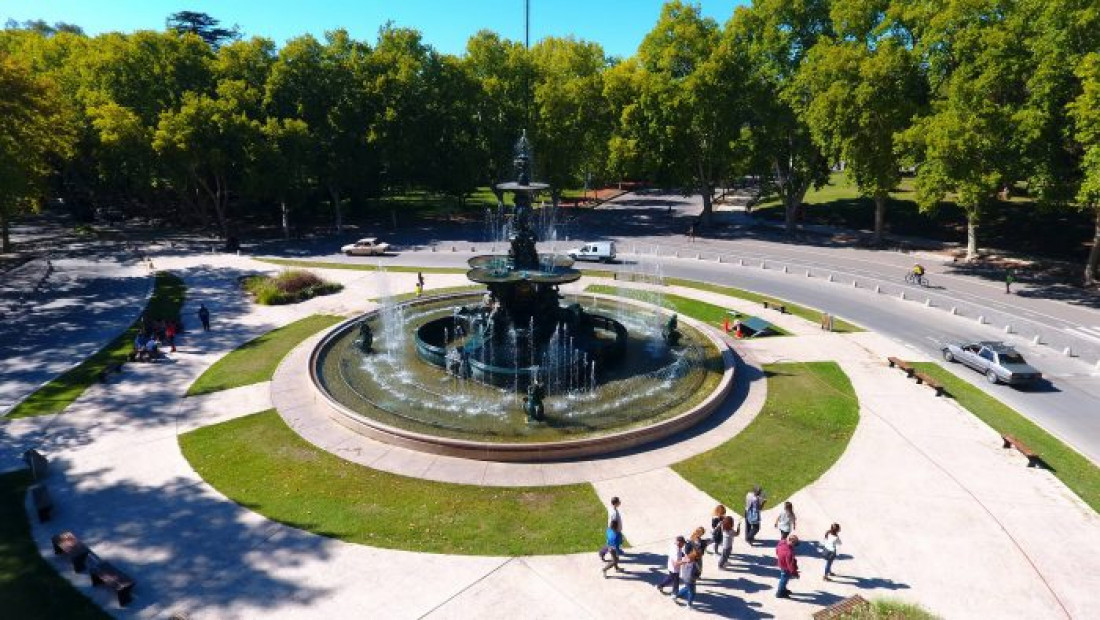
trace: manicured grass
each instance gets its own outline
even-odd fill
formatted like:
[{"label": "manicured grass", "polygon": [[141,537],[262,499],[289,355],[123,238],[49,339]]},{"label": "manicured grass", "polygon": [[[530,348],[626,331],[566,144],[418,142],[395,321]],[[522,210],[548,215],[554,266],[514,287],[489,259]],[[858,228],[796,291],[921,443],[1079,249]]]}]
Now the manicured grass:
[{"label": "manicured grass", "polygon": [[[668,310],[706,323],[712,327],[721,329],[729,314],[729,309],[716,305],[668,293],[661,293],[661,299],[663,304]],[[643,289],[628,289],[605,285],[588,285],[585,290],[587,292],[619,296],[647,302],[653,302],[653,295],[651,291]],[[776,335],[786,335],[789,333],[772,324],[772,329]],[[741,314],[742,320],[753,318],[749,315]]]},{"label": "manicured grass", "polygon": [[[785,305],[787,312],[816,324],[820,322],[822,311],[792,303],[772,297],[732,287],[676,278],[665,278],[665,284],[702,290],[757,303],[765,301],[780,301]],[[839,318],[834,316],[834,332],[849,333],[864,331],[863,329]]]},{"label": "manicured grass", "polygon": [[337,539],[381,547],[454,554],[497,555],[555,554],[597,550],[602,543],[605,510],[590,484],[528,488],[503,488],[439,483],[387,473],[345,461],[306,442],[286,426],[274,409],[186,433],[179,438],[183,453],[195,470],[219,491],[235,501],[273,520]]},{"label": "manicured grass", "polygon": [[844,614],[838,617],[844,620],[937,620],[938,617],[916,604],[891,599],[882,598],[870,600],[872,607],[868,610]]},{"label": "manicured grass", "polygon": [[341,316],[321,315],[312,315],[266,333],[242,345],[220,359],[203,373],[190,387],[187,392],[188,396],[200,395],[271,380],[278,365],[290,350],[312,335],[343,320]]},{"label": "manicured grass", "polygon": [[739,512],[742,508],[745,494],[756,484],[762,485],[768,498],[768,506],[773,507],[818,478],[838,460],[848,444],[859,420],[859,405],[852,386],[841,368],[833,362],[771,364],[763,366],[768,382],[767,399],[759,414],[742,432],[718,447],[674,465],[673,469],[691,483]]},{"label": "manicured grass", "polygon": [[1012,435],[1037,452],[1060,480],[1096,511],[1100,513],[1100,468],[1083,456],[1005,404],[955,375],[947,369],[934,362],[909,362],[915,367],[931,376],[944,385],[947,393],[961,405],[999,433]]},{"label": "manicured grass", "polygon": [[[126,331],[83,362],[40,388],[12,410],[7,417],[17,418],[59,413],[75,400],[91,385],[98,381],[103,370],[117,364],[125,363],[133,348],[133,342],[140,326],[140,319],[132,324]],[[152,319],[174,319],[178,317],[186,294],[186,287],[181,279],[169,272],[157,272],[155,280],[154,292],[145,310],[145,315]]]},{"label": "manicured grass", "polygon": [[[481,285],[465,285],[463,286],[444,287],[432,289],[425,289],[423,295],[426,297],[436,295],[442,295],[455,293],[472,292],[487,290],[485,286]],[[416,291],[392,295],[391,299],[397,302],[407,301],[416,298]],[[371,301],[379,301],[380,298],[376,298]]]},{"label": "manicured grass", "polygon": [[23,620],[82,619],[110,619],[109,615],[71,586],[39,553],[30,533],[30,526],[24,508],[24,497],[31,480],[28,472],[24,470],[0,475],[0,617]]}]

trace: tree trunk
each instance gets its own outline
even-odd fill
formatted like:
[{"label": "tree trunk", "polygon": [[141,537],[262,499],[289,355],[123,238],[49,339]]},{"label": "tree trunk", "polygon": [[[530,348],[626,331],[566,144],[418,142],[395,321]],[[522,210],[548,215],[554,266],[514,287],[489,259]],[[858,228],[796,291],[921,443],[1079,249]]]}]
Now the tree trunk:
[{"label": "tree trunk", "polygon": [[966,260],[971,261],[976,259],[978,255],[978,246],[977,242],[978,230],[979,225],[977,216],[968,212],[967,219],[967,241]]},{"label": "tree trunk", "polygon": [[1094,206],[1095,221],[1094,228],[1094,236],[1085,271],[1085,285],[1090,286],[1096,284],[1100,279],[1100,203]]},{"label": "tree trunk", "polygon": [[874,196],[875,212],[873,243],[880,246],[883,240],[886,205],[886,194],[877,194]]},{"label": "tree trunk", "polygon": [[330,186],[330,194],[333,200],[335,223],[335,227],[337,234],[342,233],[343,223],[343,218],[340,193],[338,188]]},{"label": "tree trunk", "polygon": [[703,208],[700,219],[702,226],[709,227],[712,219],[713,205],[713,196],[712,189],[709,183],[704,183],[701,188],[700,192],[702,196]]},{"label": "tree trunk", "polygon": [[0,207],[0,254],[9,254],[12,250],[10,240],[9,219],[6,213],[2,207]]},{"label": "tree trunk", "polygon": [[285,200],[282,200],[280,204],[281,212],[281,222],[284,239],[290,240],[289,210]]}]

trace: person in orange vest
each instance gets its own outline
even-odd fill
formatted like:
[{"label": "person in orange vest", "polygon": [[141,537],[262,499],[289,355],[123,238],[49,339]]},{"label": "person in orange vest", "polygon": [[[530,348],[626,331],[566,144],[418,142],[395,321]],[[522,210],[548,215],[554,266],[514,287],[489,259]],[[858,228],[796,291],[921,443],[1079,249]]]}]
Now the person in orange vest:
[{"label": "person in orange vest", "polygon": [[733,324],[734,334],[735,338],[739,339],[743,339],[742,325],[740,320],[736,319]]}]

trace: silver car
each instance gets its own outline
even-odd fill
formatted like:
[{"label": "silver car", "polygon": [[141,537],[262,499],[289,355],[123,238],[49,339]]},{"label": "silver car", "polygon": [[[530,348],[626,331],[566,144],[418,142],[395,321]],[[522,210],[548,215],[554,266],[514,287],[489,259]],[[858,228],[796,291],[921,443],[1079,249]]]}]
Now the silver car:
[{"label": "silver car", "polygon": [[362,255],[366,256],[375,255],[383,255],[389,250],[390,245],[380,241],[376,238],[363,238],[352,244],[345,245],[341,247],[341,252],[349,256]]},{"label": "silver car", "polygon": [[943,358],[949,362],[958,362],[968,366],[984,374],[989,382],[993,384],[1001,382],[1014,385],[1032,384],[1040,380],[1042,376],[1038,370],[1028,364],[1021,355],[1010,346],[1000,342],[971,342],[967,343],[951,343],[942,348]]}]

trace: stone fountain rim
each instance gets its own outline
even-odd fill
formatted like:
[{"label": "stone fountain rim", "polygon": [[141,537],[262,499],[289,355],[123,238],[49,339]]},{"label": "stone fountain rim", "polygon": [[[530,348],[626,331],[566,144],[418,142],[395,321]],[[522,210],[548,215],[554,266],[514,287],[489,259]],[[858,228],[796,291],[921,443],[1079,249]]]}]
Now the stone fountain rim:
[{"label": "stone fountain rim", "polygon": [[[348,319],[330,328],[312,349],[308,359],[310,381],[314,391],[327,406],[329,417],[351,430],[382,442],[430,453],[475,460],[513,462],[543,462],[610,454],[657,442],[693,427],[711,415],[727,398],[734,385],[735,363],[727,353],[731,349],[712,328],[692,318],[679,315],[679,319],[705,336],[723,356],[724,371],[721,381],[700,403],[675,417],[649,425],[592,437],[548,442],[487,442],[450,438],[402,429],[379,422],[342,404],[323,387],[317,372],[320,353],[361,319],[378,315],[381,307]],[[451,293],[405,301],[401,305],[413,307],[454,299],[473,297],[481,293]],[[637,300],[595,293],[582,293],[588,296],[620,302],[666,314],[667,310]]]}]

